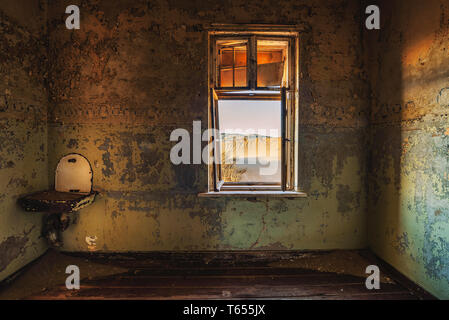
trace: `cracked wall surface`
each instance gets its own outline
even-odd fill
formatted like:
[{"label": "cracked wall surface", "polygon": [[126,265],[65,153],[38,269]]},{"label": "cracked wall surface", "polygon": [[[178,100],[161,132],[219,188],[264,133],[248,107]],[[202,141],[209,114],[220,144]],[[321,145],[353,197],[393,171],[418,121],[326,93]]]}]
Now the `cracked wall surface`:
[{"label": "cracked wall surface", "polygon": [[10,0],[0,2],[0,196],[0,281],[40,255],[46,250],[46,244],[40,237],[42,215],[26,213],[18,207],[16,201],[20,195],[48,188],[47,159],[47,109],[48,101],[45,83],[46,69],[46,43],[45,32],[46,6],[42,1]]},{"label": "cracked wall surface", "polygon": [[[90,1],[52,1],[49,11],[49,84],[50,94],[49,117],[49,180],[53,182],[54,172],[58,159],[69,152],[78,152],[87,157],[92,164],[94,172],[94,188],[101,192],[95,203],[81,211],[75,224],[63,233],[66,251],[238,250],[362,248],[367,245],[365,179],[368,103],[368,87],[362,64],[361,35],[361,9],[358,1],[239,1],[108,1]],[[198,198],[197,194],[207,190],[207,165],[172,165],[168,156],[174,143],[168,140],[172,129],[184,128],[192,132],[192,120],[201,120],[204,129],[207,125],[208,90],[207,85],[207,27],[213,23],[236,23],[297,24],[304,31],[301,35],[300,183],[303,190],[310,195],[305,199],[218,199]],[[79,4],[81,12],[81,30],[65,30],[64,8],[69,4]],[[89,246],[85,238],[97,237],[95,247]]]},{"label": "cracked wall surface", "polygon": [[377,254],[414,281],[438,297],[449,299],[449,123],[448,119],[449,97],[449,2],[436,0],[425,1],[378,1],[382,11],[382,23],[380,31],[366,32],[367,51],[369,58],[372,89],[373,93],[370,117],[371,154],[369,164],[370,179],[369,188],[369,226],[371,247]]}]

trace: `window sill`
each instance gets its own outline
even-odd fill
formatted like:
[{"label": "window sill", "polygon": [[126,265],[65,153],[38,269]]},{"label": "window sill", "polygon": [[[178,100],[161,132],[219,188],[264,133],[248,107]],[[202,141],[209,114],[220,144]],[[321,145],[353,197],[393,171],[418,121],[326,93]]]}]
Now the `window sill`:
[{"label": "window sill", "polygon": [[211,192],[199,193],[198,196],[201,197],[215,198],[222,197],[236,197],[245,198],[262,197],[285,198],[306,198],[307,194],[302,192],[288,191],[283,192],[281,191],[221,191],[219,192]]}]

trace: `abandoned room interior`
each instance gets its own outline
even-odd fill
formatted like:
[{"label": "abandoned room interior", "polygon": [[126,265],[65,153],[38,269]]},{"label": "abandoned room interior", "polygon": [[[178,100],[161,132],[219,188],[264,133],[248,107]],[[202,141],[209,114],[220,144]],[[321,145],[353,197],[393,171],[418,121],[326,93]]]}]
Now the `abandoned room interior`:
[{"label": "abandoned room interior", "polygon": [[0,13],[0,299],[257,299],[410,300],[449,299],[449,0],[361,0],[224,0],[1,0]]}]

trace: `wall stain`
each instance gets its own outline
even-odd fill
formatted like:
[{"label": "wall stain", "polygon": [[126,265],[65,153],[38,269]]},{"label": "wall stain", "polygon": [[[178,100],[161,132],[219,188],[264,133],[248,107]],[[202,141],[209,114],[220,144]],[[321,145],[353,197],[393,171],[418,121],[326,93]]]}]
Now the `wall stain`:
[{"label": "wall stain", "polygon": [[29,240],[28,236],[9,236],[4,241],[0,243],[0,272],[2,272],[9,264],[20,256],[24,253],[24,249]]},{"label": "wall stain", "polygon": [[[46,83],[48,68],[46,22],[46,6],[41,6],[41,1],[21,1],[22,6],[10,1],[1,1],[0,6],[0,160],[0,218],[2,222],[0,226],[0,282],[45,251],[45,244],[40,238],[41,221],[38,216],[24,213],[16,203],[18,196],[48,188],[47,151],[47,118],[48,94]],[[22,232],[21,229],[29,231]]]}]

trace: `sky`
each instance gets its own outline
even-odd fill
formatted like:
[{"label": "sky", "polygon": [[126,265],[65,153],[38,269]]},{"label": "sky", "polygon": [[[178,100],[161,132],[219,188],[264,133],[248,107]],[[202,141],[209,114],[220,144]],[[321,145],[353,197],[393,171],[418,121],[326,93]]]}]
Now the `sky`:
[{"label": "sky", "polygon": [[[268,130],[267,131],[266,135],[278,137],[281,133],[281,101],[261,101],[233,100],[219,100],[218,103],[219,121],[220,129],[222,131],[241,129],[238,133],[246,133],[246,129],[253,129],[256,133],[259,128]],[[270,134],[270,129],[276,129],[278,134]]]}]

